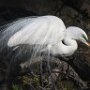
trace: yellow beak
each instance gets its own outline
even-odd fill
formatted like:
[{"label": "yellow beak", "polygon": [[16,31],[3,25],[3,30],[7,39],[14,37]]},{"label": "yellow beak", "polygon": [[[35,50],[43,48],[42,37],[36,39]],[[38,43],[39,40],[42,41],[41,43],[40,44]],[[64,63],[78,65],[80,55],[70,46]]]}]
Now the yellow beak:
[{"label": "yellow beak", "polygon": [[90,43],[86,43],[87,46],[90,46]]}]

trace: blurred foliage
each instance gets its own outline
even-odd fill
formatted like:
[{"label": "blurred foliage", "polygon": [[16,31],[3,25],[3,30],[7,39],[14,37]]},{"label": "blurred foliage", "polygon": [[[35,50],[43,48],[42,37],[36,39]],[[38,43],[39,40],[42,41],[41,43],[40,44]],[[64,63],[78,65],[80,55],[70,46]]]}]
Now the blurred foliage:
[{"label": "blurred foliage", "polygon": [[19,86],[15,84],[12,85],[12,90],[21,90]]}]

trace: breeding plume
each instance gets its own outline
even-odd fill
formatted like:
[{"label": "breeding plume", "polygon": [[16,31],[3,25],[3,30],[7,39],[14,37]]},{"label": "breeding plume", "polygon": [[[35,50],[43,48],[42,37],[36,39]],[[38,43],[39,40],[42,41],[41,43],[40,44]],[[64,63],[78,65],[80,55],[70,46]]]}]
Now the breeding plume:
[{"label": "breeding plume", "polygon": [[65,26],[64,22],[59,18],[55,16],[51,16],[50,15],[46,16],[34,17],[29,17],[17,20],[5,26],[7,27],[1,32],[0,41],[1,42],[3,42],[2,45],[3,48],[5,43],[8,47],[9,47],[14,49],[15,51],[15,47],[18,48],[20,44],[21,45],[25,44],[32,45],[36,45],[34,52],[35,50],[36,52],[36,48],[39,52],[48,52],[49,50],[50,54],[55,55],[62,55],[69,56],[73,54],[77,49],[78,46],[77,41],[78,40],[87,45],[90,46],[89,42],[88,44],[88,39],[87,35],[81,28],[73,26],[71,26],[67,28]]}]

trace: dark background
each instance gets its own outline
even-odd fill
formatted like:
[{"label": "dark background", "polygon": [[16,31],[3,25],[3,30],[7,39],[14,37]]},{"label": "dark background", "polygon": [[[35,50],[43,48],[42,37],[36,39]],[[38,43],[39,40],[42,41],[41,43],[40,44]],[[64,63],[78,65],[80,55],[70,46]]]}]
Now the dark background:
[{"label": "dark background", "polygon": [[[33,16],[50,15],[54,15],[60,17],[64,22],[67,28],[67,26],[69,26],[74,25],[79,27],[83,29],[88,35],[90,41],[90,0],[0,0],[0,25],[2,25],[12,21],[18,18],[29,16]],[[89,69],[87,69],[83,67],[82,71],[81,72],[81,76],[84,73],[87,80],[90,74],[90,72],[87,71],[90,71],[90,51],[90,47],[88,47],[85,45],[81,43],[79,43],[79,47],[77,53],[81,54],[80,55],[77,60],[78,60],[84,57],[87,62],[89,62],[89,63],[86,64],[89,66]],[[79,61],[75,61],[78,63],[79,63]],[[85,72],[85,73],[82,72],[86,71]],[[90,82],[90,77],[89,80]],[[83,65],[84,67],[84,64]],[[78,71],[78,68],[77,69]]]},{"label": "dark background", "polygon": [[[89,38],[90,40],[90,0],[0,0],[0,25],[2,25],[9,22],[10,21],[14,20],[21,17],[37,15],[39,16],[40,15],[54,15],[59,17],[63,19],[63,20],[66,25],[67,26],[74,25],[79,27],[83,29],[87,32]],[[90,53],[90,49],[84,45],[82,44],[80,44],[80,49],[82,53],[86,56],[86,58],[90,64],[90,59],[89,55]]]}]

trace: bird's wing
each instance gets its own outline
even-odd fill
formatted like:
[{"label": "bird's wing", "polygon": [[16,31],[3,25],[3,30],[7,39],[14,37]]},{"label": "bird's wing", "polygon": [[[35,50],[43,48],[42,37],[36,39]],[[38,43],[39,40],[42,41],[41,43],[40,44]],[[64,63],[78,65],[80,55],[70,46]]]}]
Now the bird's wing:
[{"label": "bird's wing", "polygon": [[10,37],[8,41],[8,46],[10,46],[10,47],[22,44],[28,44],[30,45],[35,44],[39,44],[43,45],[44,44],[56,44],[62,40],[65,36],[66,31],[65,30],[65,26],[63,22],[61,21],[57,22],[56,18],[54,21],[52,19],[54,18],[50,19],[44,17],[40,17],[42,18],[37,18],[35,19],[27,25],[25,26]]}]

